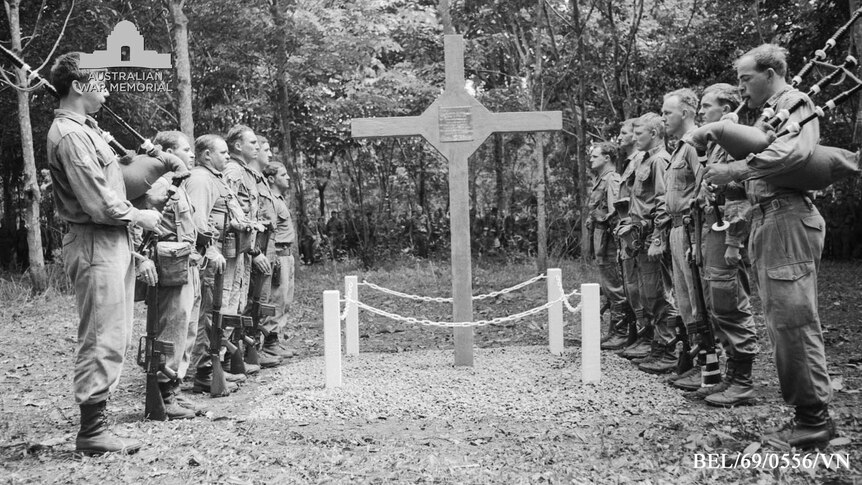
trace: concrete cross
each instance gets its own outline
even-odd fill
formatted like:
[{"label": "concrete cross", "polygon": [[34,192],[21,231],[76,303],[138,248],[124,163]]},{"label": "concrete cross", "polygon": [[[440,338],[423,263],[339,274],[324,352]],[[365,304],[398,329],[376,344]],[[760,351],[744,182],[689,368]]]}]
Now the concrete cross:
[{"label": "concrete cross", "polygon": [[[472,322],[472,279],[469,216],[468,159],[493,132],[521,132],[554,131],[562,129],[562,116],[560,111],[491,113],[466,91],[464,72],[464,38],[459,35],[445,35],[444,39],[446,84],[444,92],[420,116],[353,119],[351,123],[352,136],[356,138],[422,136],[449,162],[449,173],[453,314],[454,322]],[[455,365],[473,366],[473,327],[454,329],[455,349]]]}]

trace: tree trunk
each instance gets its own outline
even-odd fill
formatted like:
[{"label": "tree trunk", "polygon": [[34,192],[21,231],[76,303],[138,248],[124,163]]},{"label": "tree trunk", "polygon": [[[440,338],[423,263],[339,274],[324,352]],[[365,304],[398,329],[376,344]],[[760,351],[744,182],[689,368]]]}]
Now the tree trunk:
[{"label": "tree trunk", "polygon": [[451,19],[449,0],[438,0],[438,14],[440,18],[440,22],[443,27],[443,31],[444,35],[450,35],[456,33]]},{"label": "tree trunk", "polygon": [[505,204],[506,200],[505,191],[505,151],[503,134],[497,132],[494,136],[494,160],[495,182],[495,191],[496,205],[499,214],[503,214],[506,209]]},{"label": "tree trunk", "polygon": [[180,130],[188,136],[190,140],[194,140],[194,125],[192,103],[191,69],[190,64],[188,29],[188,19],[183,11],[185,0],[170,0],[169,5],[173,23],[172,30],[176,62],[175,67],[177,75],[177,89],[179,100],[179,110]]},{"label": "tree trunk", "polygon": [[[853,137],[853,143],[856,144],[862,143],[862,94],[856,94],[856,103],[857,109]],[[862,22],[857,21],[853,26],[851,33],[852,40],[857,60],[862,54]],[[850,0],[849,4],[851,15],[862,6],[862,0]]]},{"label": "tree trunk", "polygon": [[[26,201],[25,216],[25,223],[27,230],[27,239],[29,251],[29,269],[33,293],[43,293],[47,288],[48,283],[43,256],[40,220],[40,210],[41,194],[36,173],[32,131],[29,108],[29,93],[18,90],[18,117],[21,134],[22,151],[24,162],[24,188],[23,192]],[[21,42],[19,12],[20,0],[6,0],[6,5],[12,41],[12,50],[17,54],[21,55]],[[29,79],[27,73],[20,69],[16,69],[18,86],[25,87],[29,86]]]},{"label": "tree trunk", "polygon": [[[537,205],[537,271],[542,274],[547,271],[548,243],[546,203],[545,199],[546,193],[547,166],[545,162],[544,151],[545,134],[540,132],[535,135],[536,145],[534,152],[535,159],[538,169],[538,182],[536,187]],[[545,0],[538,0],[536,9],[535,56],[532,89],[533,108],[539,110],[543,109],[542,68],[542,38],[544,22],[542,15],[544,11],[543,4]]]},{"label": "tree trunk", "polygon": [[578,92],[577,101],[580,114],[576,130],[578,137],[578,150],[577,165],[578,181],[576,197],[576,204],[580,207],[581,241],[581,256],[585,259],[589,258],[589,233],[587,227],[588,208],[586,203],[587,185],[588,176],[587,171],[586,138],[587,126],[584,79],[583,71],[584,61],[584,49],[583,28],[581,24],[579,6],[577,0],[571,0],[573,20],[578,38]]}]

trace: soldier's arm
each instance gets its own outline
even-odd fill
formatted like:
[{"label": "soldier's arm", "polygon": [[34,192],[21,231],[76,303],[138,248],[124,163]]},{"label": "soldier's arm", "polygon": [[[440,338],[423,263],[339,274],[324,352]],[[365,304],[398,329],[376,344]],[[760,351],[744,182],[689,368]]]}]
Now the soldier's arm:
[{"label": "soldier's arm", "polygon": [[[745,180],[761,178],[770,175],[775,175],[795,170],[809,158],[819,140],[819,130],[815,122],[803,127],[799,132],[786,135],[772,142],[766,149],[759,153],[750,155],[744,160],[736,161],[730,164],[735,180]],[[813,104],[810,100],[794,112],[780,130],[792,123],[797,123],[813,113]]]},{"label": "soldier's arm", "polygon": [[671,224],[672,220],[670,216],[667,212],[665,199],[666,189],[666,177],[669,161],[662,159],[658,159],[653,162],[652,172],[654,180],[655,194],[655,204],[652,212],[654,228],[651,239],[661,238],[665,240],[665,235]]},{"label": "soldier's arm", "polygon": [[608,214],[606,220],[610,220],[614,215],[616,211],[615,204],[620,197],[621,177],[617,172],[613,171],[606,178],[607,185],[606,186],[606,191],[608,210]]},{"label": "soldier's arm", "polygon": [[110,187],[105,176],[100,162],[90,140],[80,133],[69,133],[60,140],[56,149],[58,158],[63,161],[63,165],[70,184],[74,189],[75,194],[82,208],[92,219],[94,223],[109,225],[127,225],[136,223],[139,218],[140,211],[132,206],[123,196]]},{"label": "soldier's arm", "polygon": [[216,201],[217,191],[209,182],[205,177],[198,176],[194,173],[184,182],[183,186],[188,196],[189,201],[194,209],[192,218],[196,229],[201,233],[209,231],[209,217]]}]

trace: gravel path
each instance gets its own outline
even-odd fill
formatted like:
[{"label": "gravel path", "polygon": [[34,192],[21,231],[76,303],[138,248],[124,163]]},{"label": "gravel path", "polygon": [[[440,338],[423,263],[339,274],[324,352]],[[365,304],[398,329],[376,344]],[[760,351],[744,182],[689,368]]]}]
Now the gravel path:
[{"label": "gravel path", "polygon": [[254,398],[253,409],[247,419],[283,419],[300,423],[337,419],[418,419],[440,417],[479,419],[487,417],[585,423],[610,420],[627,415],[641,415],[646,419],[663,416],[688,405],[679,392],[666,385],[661,377],[644,375],[627,361],[609,353],[602,355],[603,380],[600,384],[581,384],[580,379],[580,349],[569,349],[560,357],[551,355],[545,346],[476,349],[474,368],[454,367],[452,350],[435,350],[388,354],[367,353],[343,359],[343,388],[324,389],[324,358],[317,357],[291,363],[278,368],[262,385],[261,392]]}]

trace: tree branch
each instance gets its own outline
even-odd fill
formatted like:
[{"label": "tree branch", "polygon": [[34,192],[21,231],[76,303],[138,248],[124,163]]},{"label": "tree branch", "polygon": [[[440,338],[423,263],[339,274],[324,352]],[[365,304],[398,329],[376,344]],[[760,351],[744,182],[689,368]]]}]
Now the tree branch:
[{"label": "tree branch", "polygon": [[60,41],[63,37],[71,15],[75,5],[75,0],[72,0],[69,10],[64,21],[63,26],[52,48],[49,53],[45,58],[45,61],[33,72],[37,72],[44,68],[53,55],[58,46]]},{"label": "tree branch", "polygon": [[31,42],[36,38],[37,34],[38,26],[41,20],[43,9],[44,11],[47,1],[48,0],[43,0],[38,12],[36,20],[33,28],[33,32],[30,37],[28,41],[22,48],[22,52],[27,49]]}]

